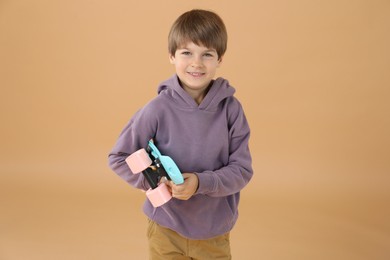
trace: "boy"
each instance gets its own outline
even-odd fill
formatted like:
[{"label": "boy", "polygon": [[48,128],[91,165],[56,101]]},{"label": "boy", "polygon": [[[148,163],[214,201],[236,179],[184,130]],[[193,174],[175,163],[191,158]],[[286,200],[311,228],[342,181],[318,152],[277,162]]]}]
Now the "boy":
[{"label": "boy", "polygon": [[202,10],[192,10],[183,14],[175,21],[168,36],[169,58],[176,70],[176,74],[158,86],[158,95],[135,114],[124,129],[109,156],[110,167],[127,182],[138,189],[147,190],[149,186],[142,174],[133,174],[125,163],[125,158],[137,150],[145,147],[151,138],[163,155],[171,156],[183,174],[184,183],[180,185],[168,182],[173,198],[161,207],[155,208],[146,200],[143,209],[149,219],[148,234],[150,259],[231,259],[229,233],[237,220],[240,192],[252,177],[251,157],[248,146],[250,131],[244,112],[239,102],[233,95],[235,91],[224,78],[214,79],[215,74],[222,61],[227,45],[227,35],[224,23],[218,15],[210,11]]}]

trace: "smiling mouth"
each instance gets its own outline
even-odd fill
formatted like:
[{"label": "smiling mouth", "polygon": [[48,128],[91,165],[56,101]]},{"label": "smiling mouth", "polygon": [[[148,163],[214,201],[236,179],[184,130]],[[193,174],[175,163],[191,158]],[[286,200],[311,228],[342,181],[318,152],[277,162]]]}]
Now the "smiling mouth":
[{"label": "smiling mouth", "polygon": [[197,72],[189,72],[187,73],[194,77],[199,77],[205,75],[205,73]]}]

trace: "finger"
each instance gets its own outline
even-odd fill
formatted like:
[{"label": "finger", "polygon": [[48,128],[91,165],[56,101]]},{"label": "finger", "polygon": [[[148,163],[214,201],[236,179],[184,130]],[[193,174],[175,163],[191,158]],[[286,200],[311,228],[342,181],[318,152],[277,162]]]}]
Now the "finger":
[{"label": "finger", "polygon": [[168,187],[172,188],[174,184],[173,183],[172,181],[168,181],[168,179],[165,183]]},{"label": "finger", "polygon": [[174,185],[173,187],[172,185],[172,190],[174,190],[176,194],[181,194],[185,192],[185,188],[184,186],[180,186]]}]

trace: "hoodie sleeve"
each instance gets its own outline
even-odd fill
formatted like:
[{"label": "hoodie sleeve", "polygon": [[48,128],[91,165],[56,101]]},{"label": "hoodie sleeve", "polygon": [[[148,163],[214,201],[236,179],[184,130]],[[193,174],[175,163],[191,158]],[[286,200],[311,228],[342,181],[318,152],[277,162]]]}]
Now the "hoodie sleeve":
[{"label": "hoodie sleeve", "polygon": [[226,196],[234,194],[242,190],[251,179],[253,174],[251,157],[248,142],[249,142],[250,132],[249,126],[245,115],[240,103],[235,99],[236,102],[232,102],[232,107],[231,111],[228,115],[229,139],[229,160],[227,165],[214,171],[196,172],[199,179],[199,186],[196,194],[201,194],[216,197]]},{"label": "hoodie sleeve", "polygon": [[131,119],[122,131],[116,143],[108,157],[109,167],[117,174],[128,183],[138,189],[146,190],[150,188],[143,175],[144,174],[133,174],[125,161],[128,156],[138,150],[147,146],[148,141],[154,137],[157,126],[157,120],[152,110],[145,107],[138,111]]}]

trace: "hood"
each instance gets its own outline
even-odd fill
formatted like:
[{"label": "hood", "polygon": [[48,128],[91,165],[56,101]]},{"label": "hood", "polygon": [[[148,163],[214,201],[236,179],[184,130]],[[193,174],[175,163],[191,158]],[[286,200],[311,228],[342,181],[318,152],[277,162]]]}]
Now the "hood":
[{"label": "hood", "polygon": [[165,95],[174,100],[175,103],[181,107],[186,108],[199,109],[204,110],[208,110],[218,106],[219,103],[228,97],[233,96],[235,90],[229,83],[226,79],[220,78],[213,80],[212,85],[202,102],[198,105],[192,97],[180,86],[179,81],[177,75],[175,75],[163,82],[158,86],[158,95]]}]

